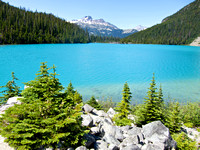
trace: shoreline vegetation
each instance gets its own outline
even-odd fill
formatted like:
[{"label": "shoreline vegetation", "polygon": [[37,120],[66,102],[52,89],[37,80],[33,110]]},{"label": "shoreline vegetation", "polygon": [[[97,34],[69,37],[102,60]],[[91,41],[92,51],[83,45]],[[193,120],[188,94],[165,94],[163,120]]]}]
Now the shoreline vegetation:
[{"label": "shoreline vegetation", "polygon": [[[195,149],[196,146],[200,146],[198,139],[190,139],[182,130],[182,125],[192,128],[200,132],[200,102],[188,103],[184,105],[180,105],[177,101],[167,102],[167,104],[163,98],[163,90],[161,85],[157,88],[154,73],[148,90],[147,95],[142,104],[135,104],[131,99],[134,95],[128,85],[128,83],[125,83],[122,91],[122,100],[118,103],[113,103],[112,100],[105,102],[96,100],[94,95],[89,101],[85,102],[82,101],[82,96],[76,91],[71,83],[65,88],[58,80],[55,66],[49,68],[46,63],[41,63],[40,69],[36,75],[36,79],[25,83],[26,88],[20,92],[20,88],[16,84],[17,79],[14,73],[12,73],[12,80],[8,82],[5,86],[1,86],[3,95],[1,98],[1,102],[2,106],[6,103],[9,98],[17,96],[20,97],[20,105],[15,105],[7,109],[0,119],[0,135],[6,138],[5,142],[7,142],[12,147],[20,149],[36,149],[41,147],[46,148],[50,147],[57,148],[60,142],[63,147],[76,147],[84,144],[85,140],[83,136],[89,132],[87,128],[81,125],[82,106],[86,103],[98,110],[104,110],[106,113],[111,107],[117,112],[112,119],[116,126],[125,126],[133,124],[138,127],[140,127],[146,124],[156,121],[161,121],[165,126],[169,128],[170,132],[177,143],[177,149]],[[135,119],[130,119],[130,114]]]}]

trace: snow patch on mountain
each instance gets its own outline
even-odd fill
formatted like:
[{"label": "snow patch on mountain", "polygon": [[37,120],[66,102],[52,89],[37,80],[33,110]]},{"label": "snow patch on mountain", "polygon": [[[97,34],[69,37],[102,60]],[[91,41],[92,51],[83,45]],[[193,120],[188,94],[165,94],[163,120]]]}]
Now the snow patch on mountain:
[{"label": "snow patch on mountain", "polygon": [[135,29],[138,31],[141,31],[147,29],[147,27],[139,25],[134,28]]},{"label": "snow patch on mountain", "polygon": [[104,19],[94,19],[90,16],[85,16],[84,18],[76,20],[69,21],[70,23],[74,23],[78,25],[89,32],[90,35],[96,35],[107,36],[111,36],[116,37],[123,38],[127,36],[136,32],[138,32],[138,30],[134,29],[129,29],[125,30],[121,29],[114,25],[108,22],[104,21]]}]

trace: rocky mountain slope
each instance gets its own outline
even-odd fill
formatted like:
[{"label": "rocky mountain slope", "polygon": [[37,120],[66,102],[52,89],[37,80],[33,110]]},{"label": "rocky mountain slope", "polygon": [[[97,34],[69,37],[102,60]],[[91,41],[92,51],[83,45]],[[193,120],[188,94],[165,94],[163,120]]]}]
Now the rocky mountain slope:
[{"label": "rocky mountain slope", "polygon": [[195,1],[186,6],[176,13],[164,19],[163,20],[161,24],[158,24],[141,32],[135,33],[125,38],[120,42],[124,43],[132,43],[153,44],[157,44],[178,45],[191,44],[200,34],[200,5],[200,0],[195,0]]},{"label": "rocky mountain slope", "polygon": [[90,35],[96,35],[107,36],[111,36],[116,37],[123,38],[129,35],[142,30],[146,29],[146,27],[140,26],[142,25],[136,27],[136,29],[128,29],[126,30],[120,29],[116,26],[110,23],[105,21],[102,19],[94,19],[90,16],[85,16],[85,17],[81,19],[75,20],[70,21],[70,23],[74,23],[78,25],[89,32]]}]

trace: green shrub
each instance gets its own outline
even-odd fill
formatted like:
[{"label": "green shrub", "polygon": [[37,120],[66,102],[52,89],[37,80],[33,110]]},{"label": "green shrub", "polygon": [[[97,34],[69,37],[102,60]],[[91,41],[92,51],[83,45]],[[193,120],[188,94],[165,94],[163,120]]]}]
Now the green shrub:
[{"label": "green shrub", "polygon": [[122,118],[122,120],[118,114],[116,115],[115,115],[113,119],[116,125],[119,126],[124,126],[129,125],[130,127],[131,123],[133,123],[133,121],[127,118]]},{"label": "green shrub", "polygon": [[200,128],[197,128],[197,131],[200,132]]},{"label": "green shrub", "polygon": [[184,123],[185,126],[189,128],[193,128],[193,123]]},{"label": "green shrub", "polygon": [[92,96],[90,100],[86,102],[88,104],[98,110],[102,110],[102,108],[101,104],[99,104],[97,100],[96,100],[94,96]]},{"label": "green shrub", "polygon": [[19,80],[15,77],[14,72],[11,73],[12,79],[12,80],[7,82],[7,84],[3,86],[0,86],[0,89],[2,89],[4,90],[0,92],[1,93],[3,93],[3,95],[4,96],[0,97],[0,105],[6,103],[8,99],[15,96],[20,96],[21,94],[20,95],[21,90],[20,92],[20,86],[19,88],[16,84],[16,80]]},{"label": "green shrub", "polygon": [[116,102],[114,102],[111,100],[113,99],[108,97],[106,100],[107,101],[99,101],[100,105],[101,105],[103,110],[106,112],[111,108],[113,108],[113,110],[116,106]]},{"label": "green shrub", "polygon": [[[19,150],[33,149],[46,148],[50,147],[54,148],[54,149],[58,147],[58,144],[62,143],[62,147],[76,147],[84,143],[83,136],[86,132],[85,128],[81,126],[82,122],[82,117],[81,119],[82,111],[82,100],[80,100],[80,94],[73,90],[68,88],[65,92],[63,92],[64,88],[56,77],[55,67],[52,68],[48,68],[46,64],[42,62],[41,68],[37,75],[36,79],[25,84],[29,87],[22,91],[22,104],[11,107],[5,112],[0,119],[0,134],[7,139],[5,141],[9,143],[9,145]],[[53,69],[53,73],[49,73],[50,69]]]},{"label": "green shrub", "polygon": [[197,149],[196,144],[196,142],[195,142],[188,137],[186,133],[182,132],[181,133],[173,134],[172,137],[177,143],[177,150],[195,150]]},{"label": "green shrub", "polygon": [[180,116],[183,122],[186,123],[192,123],[194,127],[200,127],[200,103],[198,102],[194,102],[192,103],[190,102],[185,105],[182,105],[180,108]]}]

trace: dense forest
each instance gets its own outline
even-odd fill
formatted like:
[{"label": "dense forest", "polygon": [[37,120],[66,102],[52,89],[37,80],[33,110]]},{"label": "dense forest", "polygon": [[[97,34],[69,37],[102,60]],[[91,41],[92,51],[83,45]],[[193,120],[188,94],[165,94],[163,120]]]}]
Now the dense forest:
[{"label": "dense forest", "polygon": [[186,6],[176,13],[175,14],[164,19],[161,24],[156,25],[143,31],[135,33],[121,40],[122,43],[132,43],[151,44],[159,44],[180,45],[189,44],[196,38],[200,35],[200,30],[199,32],[200,26],[200,8],[199,10],[200,4],[200,0],[197,0]]},{"label": "dense forest", "polygon": [[63,19],[56,17],[52,14],[41,13],[37,12],[28,11],[24,8],[17,8],[5,3],[0,0],[0,44],[28,44],[51,43],[78,43],[101,42],[101,43],[108,42],[119,42],[119,38],[99,36],[89,36],[88,32],[84,30],[77,25],[67,22]]},{"label": "dense forest", "polygon": [[20,8],[20,9],[9,5],[9,4],[0,1],[0,44],[26,44],[49,43],[86,43],[89,41],[89,37],[88,33],[83,30],[76,25],[69,23],[64,20],[54,16],[54,15],[50,14],[42,13],[27,11],[24,9]]}]

